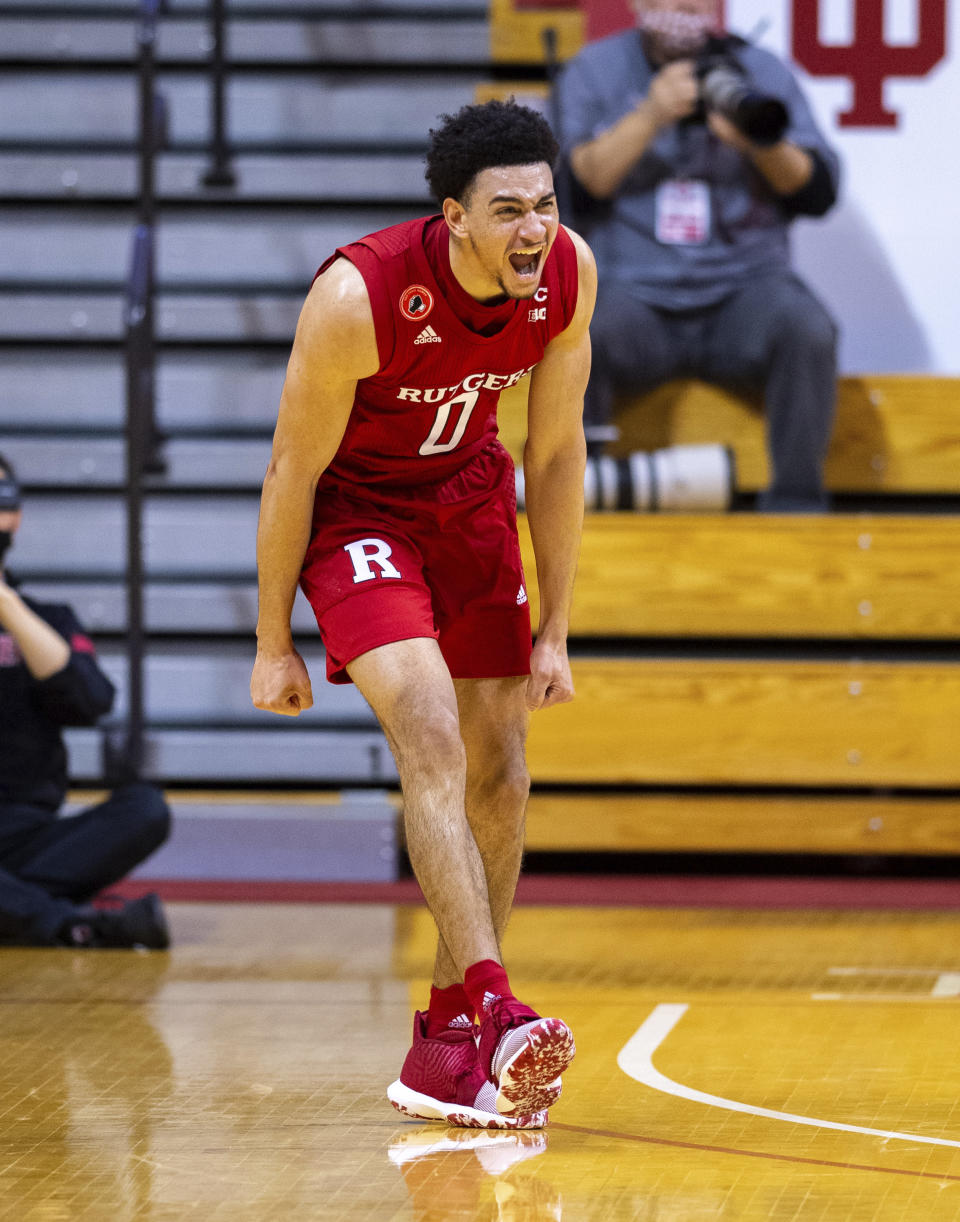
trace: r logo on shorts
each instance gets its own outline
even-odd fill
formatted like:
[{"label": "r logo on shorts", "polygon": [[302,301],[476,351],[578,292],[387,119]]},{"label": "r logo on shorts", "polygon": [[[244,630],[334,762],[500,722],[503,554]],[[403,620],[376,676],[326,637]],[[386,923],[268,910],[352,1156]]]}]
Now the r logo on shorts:
[{"label": "r logo on shorts", "polygon": [[380,570],[379,576],[383,578],[402,578],[401,572],[389,561],[393,549],[383,540],[374,538],[366,538],[346,544],[343,549],[349,553],[354,569],[353,583],[359,583],[375,579],[379,575],[370,568],[371,562],[377,565]]}]

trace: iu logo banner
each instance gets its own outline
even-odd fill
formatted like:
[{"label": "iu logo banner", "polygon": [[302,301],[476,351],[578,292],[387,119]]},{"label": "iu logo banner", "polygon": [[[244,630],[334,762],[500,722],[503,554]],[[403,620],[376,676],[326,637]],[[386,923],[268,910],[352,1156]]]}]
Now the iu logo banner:
[{"label": "iu logo banner", "polygon": [[887,0],[847,0],[853,5],[854,29],[852,41],[845,45],[825,45],[820,36],[819,0],[793,0],[793,58],[813,76],[847,76],[853,85],[853,103],[851,109],[839,115],[839,125],[846,127],[897,127],[899,117],[896,112],[886,109],[883,102],[884,80],[899,77],[923,78],[944,58],[946,50],[947,0],[913,0],[917,7],[917,39],[913,45],[894,45],[886,42],[884,34],[884,11]]}]

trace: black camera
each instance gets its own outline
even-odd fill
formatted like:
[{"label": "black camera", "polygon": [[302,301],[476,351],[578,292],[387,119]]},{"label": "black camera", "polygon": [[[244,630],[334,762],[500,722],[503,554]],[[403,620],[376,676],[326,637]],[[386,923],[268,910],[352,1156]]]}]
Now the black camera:
[{"label": "black camera", "polygon": [[748,75],[728,50],[728,40],[714,38],[704,52],[698,57],[696,71],[699,82],[700,100],[703,112],[715,111],[729,120],[750,140],[761,146],[772,146],[781,140],[790,120],[785,104],[780,99],[759,93],[752,88]]},{"label": "black camera", "polygon": [[0,475],[0,511],[15,511],[21,507],[21,493],[17,482],[8,476]]}]

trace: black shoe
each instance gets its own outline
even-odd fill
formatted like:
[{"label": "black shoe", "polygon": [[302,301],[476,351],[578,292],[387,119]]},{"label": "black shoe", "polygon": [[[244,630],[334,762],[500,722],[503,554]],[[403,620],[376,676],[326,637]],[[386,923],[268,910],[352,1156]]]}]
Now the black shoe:
[{"label": "black shoe", "polygon": [[137,947],[161,950],[169,948],[169,932],[160,899],[155,893],[149,893],[141,898],[127,903],[115,911],[90,909],[78,914],[66,922],[61,930],[61,943],[77,948],[126,948]]}]

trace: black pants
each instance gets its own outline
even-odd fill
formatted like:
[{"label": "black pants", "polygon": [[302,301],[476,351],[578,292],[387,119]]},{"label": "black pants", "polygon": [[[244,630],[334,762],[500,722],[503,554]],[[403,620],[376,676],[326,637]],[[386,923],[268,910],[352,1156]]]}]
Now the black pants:
[{"label": "black pants", "polygon": [[716,306],[697,311],[672,312],[645,305],[626,284],[601,280],[591,332],[593,367],[585,401],[586,438],[608,436],[616,394],[636,394],[678,377],[695,377],[711,383],[764,392],[768,449],[772,471],[771,485],[760,498],[760,507],[772,511],[815,511],[826,506],[822,472],[833,421],[836,389],[836,326],[827,311],[802,282],[791,274],[759,277]]},{"label": "black pants", "polygon": [[58,930],[80,906],[105,887],[121,879],[165,841],[170,830],[170,812],[160,791],[151,785],[137,783],[119,787],[103,804],[65,818],[43,808],[18,804],[0,804],[0,941],[52,945]]}]

